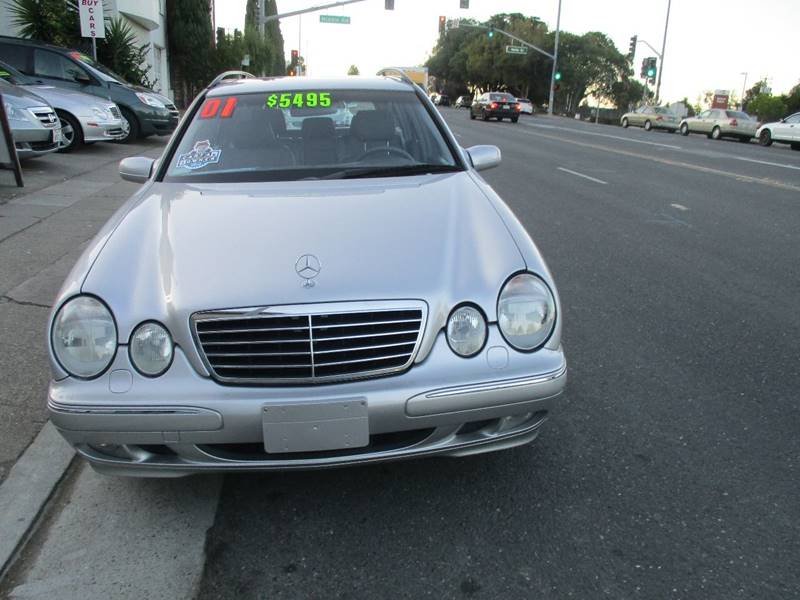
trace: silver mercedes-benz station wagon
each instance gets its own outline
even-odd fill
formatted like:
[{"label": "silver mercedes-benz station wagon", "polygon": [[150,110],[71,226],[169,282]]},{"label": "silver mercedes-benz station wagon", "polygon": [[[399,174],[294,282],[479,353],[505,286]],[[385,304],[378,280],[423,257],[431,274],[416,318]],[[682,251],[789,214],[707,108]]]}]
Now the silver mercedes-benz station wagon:
[{"label": "silver mercedes-benz station wagon", "polygon": [[386,70],[381,76],[334,79],[297,78],[217,80],[196,99],[159,160],[128,158],[119,163],[122,178],[144,184],[107,223],[76,264],[55,301],[48,339],[54,374],[48,393],[49,416],[66,439],[101,473],[173,477],[198,472],[332,467],[430,455],[463,456],[518,446],[532,441],[567,382],[558,294],[545,262],[520,222],[477,172],[500,164],[500,151],[491,145],[462,149],[428,97],[398,70]]}]

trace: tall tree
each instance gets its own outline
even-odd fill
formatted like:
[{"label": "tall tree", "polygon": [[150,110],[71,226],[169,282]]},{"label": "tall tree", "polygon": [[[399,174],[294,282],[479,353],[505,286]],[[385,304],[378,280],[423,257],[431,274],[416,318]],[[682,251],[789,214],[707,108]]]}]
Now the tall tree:
[{"label": "tall tree", "polygon": [[353,64],[348,70],[347,75],[350,76],[354,76],[361,75],[357,66]]},{"label": "tall tree", "polygon": [[[277,20],[266,22],[263,35],[259,25],[258,4],[259,0],[247,0],[245,16],[245,29],[244,34],[246,51],[250,56],[250,65],[247,70],[257,75],[276,75],[284,73],[285,62],[283,54],[284,50],[284,45],[279,23]],[[276,0],[261,0],[266,1],[265,8],[265,15],[268,16],[277,14]]]},{"label": "tall tree", "polygon": [[176,103],[180,106],[186,106],[192,99],[211,79],[215,74],[209,70],[212,60],[213,33],[210,15],[211,11],[209,0],[167,0],[168,43],[172,86],[175,92]]}]

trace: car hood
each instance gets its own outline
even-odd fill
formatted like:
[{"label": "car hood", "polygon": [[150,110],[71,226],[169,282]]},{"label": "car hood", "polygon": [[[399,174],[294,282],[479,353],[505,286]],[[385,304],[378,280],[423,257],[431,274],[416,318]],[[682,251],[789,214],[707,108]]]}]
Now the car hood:
[{"label": "car hood", "polygon": [[106,108],[113,104],[109,100],[74,90],[45,85],[29,85],[25,88],[45,99],[52,105],[58,108],[69,108],[73,110],[80,110],[81,114],[90,112],[92,107]]},{"label": "car hood", "polygon": [[0,93],[6,101],[18,108],[29,108],[34,107],[49,106],[49,104],[45,99],[34,93],[19,86],[7,84],[0,86]]},{"label": "car hood", "polygon": [[[467,172],[385,179],[197,185],[155,183],[138,195],[112,234],[99,237],[102,250],[89,248],[97,257],[81,289],[105,299],[116,316],[121,343],[126,341],[135,325],[150,318],[166,322],[178,342],[190,343],[189,315],[202,310],[339,301],[421,299],[429,305],[429,328],[441,328],[454,305],[467,301],[478,304],[494,322],[498,290],[510,275],[525,268],[523,257],[493,204]],[[299,258],[308,253],[317,257],[322,267],[312,287],[305,287],[295,268]]]}]

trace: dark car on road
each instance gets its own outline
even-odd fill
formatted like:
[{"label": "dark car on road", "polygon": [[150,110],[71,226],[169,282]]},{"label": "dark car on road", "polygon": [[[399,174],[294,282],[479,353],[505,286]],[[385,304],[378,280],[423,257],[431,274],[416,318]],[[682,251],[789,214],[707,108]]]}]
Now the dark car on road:
[{"label": "dark car on road", "polygon": [[128,135],[120,140],[125,142],[151,135],[170,135],[178,125],[179,113],[173,103],[164,96],[144,87],[131,85],[119,76],[81,52],[32,40],[0,36],[0,58],[19,71],[48,85],[80,91],[112,100],[119,106],[122,116],[129,123]]},{"label": "dark car on road", "polygon": [[516,98],[511,94],[500,92],[487,92],[477,97],[470,108],[470,118],[475,119],[479,117],[484,121],[494,118],[500,121],[505,118],[509,118],[512,122],[516,123],[519,118],[521,107]]}]

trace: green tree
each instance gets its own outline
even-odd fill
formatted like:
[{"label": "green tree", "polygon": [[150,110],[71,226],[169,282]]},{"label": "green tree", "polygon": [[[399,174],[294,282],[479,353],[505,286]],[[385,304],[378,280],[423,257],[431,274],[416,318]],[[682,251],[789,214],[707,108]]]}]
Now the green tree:
[{"label": "green tree", "polygon": [[748,103],[747,109],[749,113],[757,117],[761,121],[774,121],[784,117],[787,111],[786,106],[782,97],[765,94],[759,94]]},{"label": "green tree", "polygon": [[612,84],[609,98],[618,110],[627,111],[631,110],[642,102],[644,98],[644,85],[635,79],[631,78],[625,78]]},{"label": "green tree", "polygon": [[743,110],[748,110],[749,103],[759,95],[762,93],[761,90],[767,87],[767,81],[763,79],[756,82],[751,88],[747,89],[742,100],[743,100]]},{"label": "green tree", "polygon": [[791,113],[800,112],[800,83],[799,83],[793,87],[788,94],[784,97],[784,101],[787,113]]},{"label": "green tree", "polygon": [[134,84],[152,88],[156,83],[155,79],[151,80],[149,76],[149,67],[147,63],[147,57],[150,47],[149,43],[139,44],[134,32],[127,22],[118,17],[110,20],[105,29],[105,39],[98,40],[97,49],[98,61],[120,75],[127,81]]},{"label": "green tree", "polygon": [[167,0],[168,42],[170,60],[171,82],[174,90],[176,103],[180,106],[186,106],[210,80],[216,74],[209,71],[209,65],[213,64],[212,60],[213,34],[210,16],[211,10],[209,0]]},{"label": "green tree", "polygon": [[360,74],[359,70],[357,66],[353,64],[348,70],[347,75],[350,76],[356,76]]},{"label": "green tree", "polygon": [[[258,9],[258,0],[248,0],[246,6],[244,35],[246,51],[251,57],[248,70],[256,75],[277,75],[284,74],[285,63],[284,56],[284,44],[278,20],[274,20],[266,23],[262,34],[259,26]],[[265,9],[265,16],[278,14],[275,0],[266,0]]]},{"label": "green tree", "polygon": [[80,29],[77,0],[11,0],[6,3],[11,17],[11,21],[19,30],[20,37],[38,40],[58,45],[70,47],[77,46],[80,41]]}]

